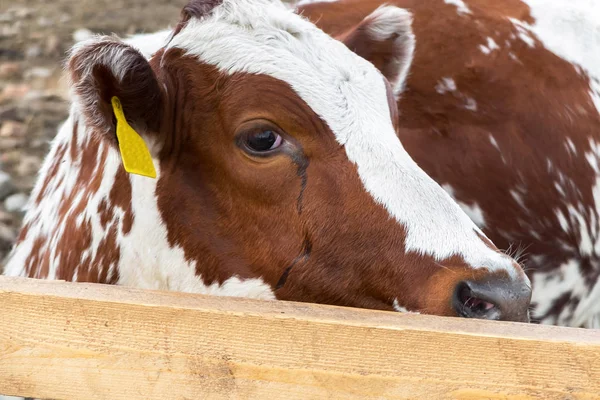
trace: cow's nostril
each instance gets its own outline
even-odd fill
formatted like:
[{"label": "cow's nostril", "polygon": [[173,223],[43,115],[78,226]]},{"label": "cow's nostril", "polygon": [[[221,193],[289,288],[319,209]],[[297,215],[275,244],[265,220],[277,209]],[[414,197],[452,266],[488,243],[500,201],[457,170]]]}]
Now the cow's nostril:
[{"label": "cow's nostril", "polygon": [[500,277],[489,277],[480,281],[461,281],[456,287],[453,298],[453,306],[458,316],[469,318],[475,318],[493,320],[499,320],[525,322],[529,322],[528,311],[531,295],[531,289],[525,281]]},{"label": "cow's nostril", "polygon": [[456,289],[453,301],[453,305],[458,314],[461,316],[469,318],[496,319],[500,319],[500,311],[498,306],[491,299],[472,289],[471,285],[467,282],[464,281],[459,283]]}]

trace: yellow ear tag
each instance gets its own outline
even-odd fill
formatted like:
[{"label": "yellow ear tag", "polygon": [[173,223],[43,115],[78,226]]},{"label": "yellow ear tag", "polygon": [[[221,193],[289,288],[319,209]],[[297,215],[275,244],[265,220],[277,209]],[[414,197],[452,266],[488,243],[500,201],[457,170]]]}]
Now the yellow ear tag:
[{"label": "yellow ear tag", "polygon": [[126,120],[120,100],[116,97],[111,98],[114,113],[117,121],[116,132],[119,144],[120,151],[124,167],[127,172],[153,178],[156,178],[156,173],[150,153],[145,143],[139,134],[130,126]]}]

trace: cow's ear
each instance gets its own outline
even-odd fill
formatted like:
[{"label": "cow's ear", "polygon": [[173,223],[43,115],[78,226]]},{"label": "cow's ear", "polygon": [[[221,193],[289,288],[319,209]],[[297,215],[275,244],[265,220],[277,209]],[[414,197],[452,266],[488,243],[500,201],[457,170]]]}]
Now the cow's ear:
[{"label": "cow's ear", "polygon": [[398,97],[404,88],[413,57],[415,46],[415,39],[412,29],[412,15],[409,11],[393,6],[381,6],[362,20],[359,24],[337,37],[351,50],[375,65],[391,83],[395,96]]},{"label": "cow's ear", "polygon": [[131,126],[144,137],[158,132],[162,109],[163,95],[157,79],[147,59],[137,50],[113,37],[100,36],[77,44],[72,50],[67,66],[71,81],[71,86],[75,100],[80,112],[84,115],[87,125],[116,144],[116,120],[111,99],[116,96],[120,101],[125,117]]}]

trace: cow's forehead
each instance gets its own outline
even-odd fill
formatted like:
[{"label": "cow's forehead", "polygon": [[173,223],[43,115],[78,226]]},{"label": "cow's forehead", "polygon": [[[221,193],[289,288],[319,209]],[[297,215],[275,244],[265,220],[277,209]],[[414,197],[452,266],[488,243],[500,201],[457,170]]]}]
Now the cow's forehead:
[{"label": "cow's forehead", "polygon": [[330,37],[308,21],[278,3],[266,1],[224,1],[210,16],[202,19],[193,18],[186,25],[171,41],[167,48],[181,48],[189,55],[193,55],[203,62],[213,65],[228,74],[239,72],[268,75],[286,83],[327,123],[341,143],[345,141],[343,136],[350,126],[365,121],[383,121],[389,129],[392,125],[383,76],[373,65],[351,51],[342,43]]}]

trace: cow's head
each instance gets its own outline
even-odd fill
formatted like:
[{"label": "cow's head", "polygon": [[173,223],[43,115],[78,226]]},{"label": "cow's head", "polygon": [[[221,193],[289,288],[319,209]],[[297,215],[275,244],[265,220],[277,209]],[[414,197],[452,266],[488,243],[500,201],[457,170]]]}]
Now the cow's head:
[{"label": "cow's head", "polygon": [[[393,7],[377,11],[344,38],[350,47],[359,47],[365,38],[384,42],[375,53],[378,68],[280,4],[263,0],[191,1],[167,44],[148,61],[138,51],[115,39],[101,38],[79,45],[73,52],[69,65],[80,109],[90,127],[106,141],[116,144],[110,98],[118,95],[128,119],[149,144],[159,175],[157,181],[132,175],[136,219],[145,218],[143,209],[157,207],[161,219],[154,224],[166,226],[169,247],[181,249],[206,284],[223,282],[235,275],[242,286],[245,279],[261,278],[279,299],[493,319],[526,320],[530,293],[529,282],[516,261],[498,251],[442,189],[415,164],[396,137],[393,121],[396,109],[393,93],[401,88],[412,59],[414,44],[409,13]],[[136,188],[152,186],[152,190],[138,193]]]}]

